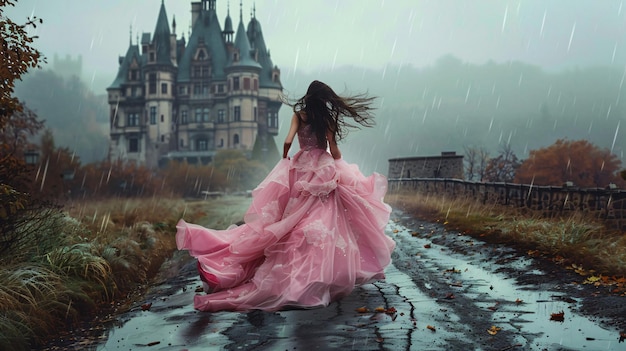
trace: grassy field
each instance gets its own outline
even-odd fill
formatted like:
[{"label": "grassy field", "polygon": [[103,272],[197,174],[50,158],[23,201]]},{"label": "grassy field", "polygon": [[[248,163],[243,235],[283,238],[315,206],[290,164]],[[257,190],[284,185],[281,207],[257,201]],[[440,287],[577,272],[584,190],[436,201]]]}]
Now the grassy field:
[{"label": "grassy field", "polygon": [[626,289],[626,233],[620,232],[606,228],[601,222],[578,213],[562,218],[544,218],[534,213],[522,212],[518,209],[495,205],[491,206],[481,204],[473,199],[437,197],[403,193],[389,193],[385,199],[390,205],[423,220],[442,223],[446,228],[489,242],[516,247],[531,256],[543,256],[580,274],[582,283],[609,286],[616,293],[624,295]]},{"label": "grassy field", "polygon": [[51,210],[38,214],[26,225],[20,228],[23,240],[10,254],[0,258],[0,350],[28,350],[36,348],[52,336],[84,320],[88,320],[105,308],[116,306],[119,311],[132,304],[132,296],[139,296],[155,277],[163,263],[176,251],[175,236],[177,221],[181,219],[218,229],[226,228],[231,224],[241,221],[251,199],[243,197],[225,197],[217,199],[201,200],[163,199],[118,199],[70,203],[63,211]]}]

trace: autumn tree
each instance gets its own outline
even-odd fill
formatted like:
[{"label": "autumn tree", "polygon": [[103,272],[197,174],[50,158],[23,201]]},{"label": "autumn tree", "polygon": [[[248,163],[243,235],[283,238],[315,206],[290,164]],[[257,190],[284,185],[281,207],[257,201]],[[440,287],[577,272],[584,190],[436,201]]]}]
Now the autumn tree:
[{"label": "autumn tree", "polygon": [[484,180],[488,182],[514,182],[516,172],[520,165],[520,162],[512,149],[510,144],[507,143],[500,146],[500,152],[497,157],[489,159],[486,166]]},{"label": "autumn tree", "polygon": [[554,185],[559,186],[569,181],[580,187],[605,187],[611,183],[623,185],[624,181],[617,174],[621,165],[621,161],[607,149],[602,149],[586,140],[571,141],[559,139],[552,145],[545,148],[530,151],[529,157],[521,165],[516,174],[515,182],[540,185]]},{"label": "autumn tree", "polygon": [[34,114],[23,105],[14,95],[15,81],[20,79],[29,69],[39,67],[41,53],[32,46],[33,40],[37,37],[29,35],[28,30],[35,27],[41,20],[34,18],[28,19],[25,24],[19,24],[4,16],[4,8],[16,5],[13,0],[0,0],[0,40],[1,44],[0,67],[0,252],[7,249],[16,240],[14,229],[22,219],[22,215],[34,206],[29,194],[31,184],[29,183],[31,167],[24,162],[24,150],[29,147],[28,141],[42,126]]}]

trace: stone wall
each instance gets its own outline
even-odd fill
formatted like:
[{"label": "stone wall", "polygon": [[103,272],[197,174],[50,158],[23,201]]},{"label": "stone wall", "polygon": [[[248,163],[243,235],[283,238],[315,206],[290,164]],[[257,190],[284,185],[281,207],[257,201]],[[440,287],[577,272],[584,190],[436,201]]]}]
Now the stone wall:
[{"label": "stone wall", "polygon": [[389,163],[388,178],[443,178],[464,179],[463,162],[463,155],[458,155],[454,152],[443,152],[440,156],[411,157],[403,158],[389,159]]}]

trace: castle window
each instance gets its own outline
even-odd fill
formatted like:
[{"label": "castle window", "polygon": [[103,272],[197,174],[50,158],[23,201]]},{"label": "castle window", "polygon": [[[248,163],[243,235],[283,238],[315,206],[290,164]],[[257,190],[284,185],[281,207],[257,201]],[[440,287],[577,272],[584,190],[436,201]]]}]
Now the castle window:
[{"label": "castle window", "polygon": [[222,138],[221,137],[219,147],[222,148],[220,147],[224,147],[224,139]]},{"label": "castle window", "polygon": [[127,117],[127,126],[138,126],[139,124],[139,117],[137,113],[129,113]]},{"label": "castle window", "polygon": [[223,93],[224,91],[224,85],[222,84],[218,84],[217,89],[218,93]]},{"label": "castle window", "polygon": [[149,76],[149,94],[156,94],[156,87],[157,81],[156,83],[157,76],[156,78],[156,73],[151,73]]},{"label": "castle window", "polygon": [[184,140],[182,139],[181,138],[179,143],[181,148],[185,147],[184,146]]},{"label": "castle window", "polygon": [[167,94],[168,89],[167,87],[167,83],[162,83],[161,86],[161,93],[163,94]]},{"label": "castle window", "polygon": [[233,118],[234,116],[234,121],[237,122],[241,120],[241,110],[240,106],[236,106],[234,107],[234,111]]},{"label": "castle window", "polygon": [[161,115],[161,122],[164,122],[164,115]]},{"label": "castle window", "polygon": [[149,118],[150,116],[150,123],[154,125],[155,123],[156,125],[156,108],[157,107],[153,106],[151,107],[150,108],[150,113]]},{"label": "castle window", "polygon": [[201,138],[197,140],[197,150],[200,151],[207,151],[208,149],[208,142],[206,138]]},{"label": "castle window", "polygon": [[161,142],[165,142],[165,135],[161,135],[161,139],[160,137],[161,141]]},{"label": "castle window", "polygon": [[179,89],[179,94],[182,95],[186,95],[187,93],[186,86],[180,86]]},{"label": "castle window", "polygon": [[257,121],[257,107],[254,107],[253,114],[254,121]]},{"label": "castle window", "polygon": [[181,124],[185,124],[185,126],[188,122],[188,111],[186,110],[182,110],[181,113]]},{"label": "castle window", "polygon": [[208,84],[204,83],[203,85],[202,83],[202,95],[207,96],[209,93],[209,88]]},{"label": "castle window", "polygon": [[277,128],[278,126],[278,114],[275,112],[268,112],[268,126],[271,128]]},{"label": "castle window", "polygon": [[194,95],[200,95],[201,93],[201,85],[199,84],[195,84],[194,87]]},{"label": "castle window", "polygon": [[236,91],[240,89],[240,84],[239,77],[233,77],[233,90]]},{"label": "castle window", "polygon": [[233,143],[236,147],[239,144],[240,140],[239,141],[239,136],[238,134],[234,134],[233,137]]},{"label": "castle window", "polygon": [[139,152],[139,139],[136,137],[130,137],[128,140],[128,151],[131,152]]},{"label": "castle window", "polygon": [[256,91],[259,89],[258,85],[258,81],[259,80],[255,79],[253,81],[253,90]]},{"label": "castle window", "polygon": [[155,54],[154,52],[150,52],[149,56],[150,60],[150,62],[154,62],[155,60]]},{"label": "castle window", "polygon": [[197,78],[202,76],[201,73],[201,68],[200,66],[197,66],[193,67],[193,77]]},{"label": "castle window", "polygon": [[243,89],[246,90],[250,90],[250,78],[247,78],[247,77],[243,79]]},{"label": "castle window", "polygon": [[225,121],[225,110],[223,109],[219,109],[218,112],[218,118],[217,122],[220,123],[224,123]]},{"label": "castle window", "polygon": [[138,80],[138,70],[134,69],[130,71],[130,80],[134,80],[132,81]]},{"label": "castle window", "polygon": [[200,123],[201,121],[201,116],[202,112],[201,108],[196,108],[195,111],[195,121],[196,123]]},{"label": "castle window", "polygon": [[204,108],[202,114],[202,121],[205,122],[209,122],[209,108]]}]

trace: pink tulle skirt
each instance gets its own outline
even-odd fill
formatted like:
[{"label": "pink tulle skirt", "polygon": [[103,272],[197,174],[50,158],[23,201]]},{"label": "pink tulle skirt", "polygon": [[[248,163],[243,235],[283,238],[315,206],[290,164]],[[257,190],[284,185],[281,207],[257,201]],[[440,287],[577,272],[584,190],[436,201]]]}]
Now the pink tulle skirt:
[{"label": "pink tulle skirt", "polygon": [[287,308],[311,308],[327,306],[331,302],[349,294],[358,285],[384,278],[384,268],[391,263],[390,257],[396,243],[384,233],[392,209],[382,201],[387,189],[387,178],[377,173],[365,178],[356,165],[347,164],[343,159],[335,160],[325,150],[315,149],[308,151],[301,150],[291,159],[282,159],[252,194],[252,202],[244,218],[245,224],[225,230],[213,230],[181,220],[178,224],[176,237],[178,250],[188,250],[191,255],[197,258],[200,278],[213,289],[210,294],[199,294],[194,297],[194,308],[204,311],[245,311],[257,309],[271,311]]}]

